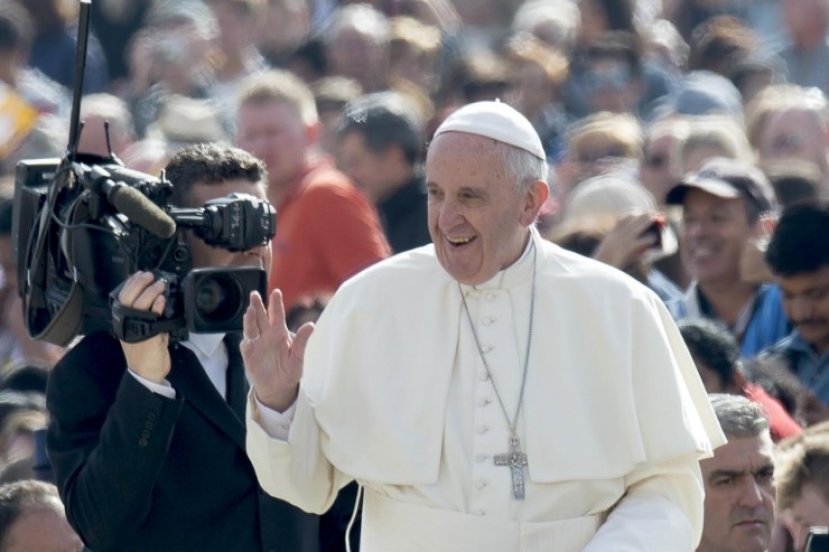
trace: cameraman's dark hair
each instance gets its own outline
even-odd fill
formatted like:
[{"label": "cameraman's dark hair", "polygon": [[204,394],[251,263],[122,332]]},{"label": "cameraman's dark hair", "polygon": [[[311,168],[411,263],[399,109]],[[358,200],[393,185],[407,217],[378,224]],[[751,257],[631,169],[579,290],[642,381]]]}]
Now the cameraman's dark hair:
[{"label": "cameraman's dark hair", "polygon": [[682,337],[692,356],[717,373],[721,383],[725,385],[732,382],[735,374],[742,373],[742,367],[739,359],[740,355],[739,347],[735,339],[728,330],[719,324],[706,319],[688,319],[678,322],[678,328]]},{"label": "cameraman's dark hair", "polygon": [[35,480],[24,480],[0,486],[0,549],[5,549],[6,544],[5,540],[12,525],[21,517],[28,512],[39,511],[52,511],[65,515],[58,491],[55,485]]},{"label": "cameraman's dark hair", "polygon": [[0,51],[9,51],[17,49],[30,43],[33,37],[33,29],[32,24],[27,12],[13,3],[7,1],[0,3]]},{"label": "cameraman's dark hair", "polygon": [[165,168],[167,179],[173,183],[173,192],[170,200],[173,205],[179,207],[197,207],[190,204],[190,190],[194,184],[209,185],[218,185],[230,180],[245,180],[255,184],[263,185],[267,180],[267,172],[262,162],[244,150],[230,146],[206,143],[189,146],[174,155]]},{"label": "cameraman's dark hair", "polygon": [[765,256],[766,261],[774,274],[788,276],[813,272],[825,266],[829,266],[829,202],[822,200],[795,204],[786,209],[781,216],[770,240]]},{"label": "cameraman's dark hair", "polygon": [[393,145],[400,146],[409,165],[416,165],[421,161],[423,149],[423,126],[414,114],[415,108],[407,103],[406,99],[394,92],[381,92],[364,96],[348,104],[344,112],[337,130],[338,137],[342,138],[351,133],[359,133],[363,138],[368,149],[375,153],[385,152]]}]

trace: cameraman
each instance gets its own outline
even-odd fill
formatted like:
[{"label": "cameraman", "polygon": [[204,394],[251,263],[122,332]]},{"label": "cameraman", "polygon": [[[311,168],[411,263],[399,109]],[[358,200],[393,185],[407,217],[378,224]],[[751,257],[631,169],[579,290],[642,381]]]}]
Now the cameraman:
[{"label": "cameraman", "polygon": [[[94,552],[118,551],[316,551],[318,519],[261,492],[245,451],[244,407],[248,388],[239,351],[240,334],[191,334],[188,341],[170,344],[166,333],[135,344],[120,342],[104,331],[86,336],[55,368],[48,383],[47,404],[52,416],[46,442],[69,521]],[[247,193],[265,200],[265,168],[259,161],[240,149],[214,145],[197,145],[178,152],[166,167],[166,175],[175,187],[170,201],[176,207],[200,207],[208,200],[234,193]],[[191,250],[194,267],[254,266],[269,269],[271,248],[267,245],[239,253],[211,247],[189,231],[183,236]],[[165,305],[164,283],[145,271],[130,276],[118,298],[127,307],[161,313]]]}]

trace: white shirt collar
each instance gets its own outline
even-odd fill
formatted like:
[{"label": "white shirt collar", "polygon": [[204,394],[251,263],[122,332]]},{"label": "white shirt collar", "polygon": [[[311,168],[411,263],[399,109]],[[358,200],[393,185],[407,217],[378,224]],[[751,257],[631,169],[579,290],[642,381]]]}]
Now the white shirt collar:
[{"label": "white shirt collar", "polygon": [[224,333],[190,333],[187,341],[182,342],[182,345],[191,345],[190,349],[195,349],[205,357],[208,358],[212,357],[221,344],[226,334]]}]

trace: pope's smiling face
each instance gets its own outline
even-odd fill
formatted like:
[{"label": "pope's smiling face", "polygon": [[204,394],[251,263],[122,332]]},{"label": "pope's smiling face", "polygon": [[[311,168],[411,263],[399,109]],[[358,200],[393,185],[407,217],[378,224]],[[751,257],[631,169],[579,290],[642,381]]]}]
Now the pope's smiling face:
[{"label": "pope's smiling face", "polygon": [[485,282],[518,259],[527,243],[529,225],[533,222],[547,196],[546,185],[540,182],[528,186],[522,191],[506,169],[504,159],[505,145],[488,138],[460,132],[446,132],[438,136],[431,144],[426,162],[426,177],[428,189],[428,213],[429,229],[439,262],[455,280],[468,285],[477,285]]}]

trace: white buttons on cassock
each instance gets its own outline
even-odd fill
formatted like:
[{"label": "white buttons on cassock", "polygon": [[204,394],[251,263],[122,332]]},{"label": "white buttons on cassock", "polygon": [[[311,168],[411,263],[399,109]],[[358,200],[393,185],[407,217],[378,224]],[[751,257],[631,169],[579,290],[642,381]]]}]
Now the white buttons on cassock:
[{"label": "white buttons on cassock", "polygon": [[491,398],[483,397],[485,398],[480,398],[478,401],[478,406],[480,407],[484,407],[488,406],[491,402]]},{"label": "white buttons on cassock", "polygon": [[487,482],[483,481],[478,481],[475,486],[477,490],[482,490],[486,488],[487,486]]},{"label": "white buttons on cassock", "polygon": [[495,322],[495,319],[493,317],[489,316],[485,317],[482,320],[483,325],[487,326],[490,325]]},{"label": "white buttons on cassock", "polygon": [[476,427],[476,432],[481,435],[482,435],[488,432],[489,430],[490,429],[486,426],[484,425],[480,425]]},{"label": "white buttons on cassock", "polygon": [[478,516],[483,516],[485,515],[485,511],[480,509],[473,511],[473,515]]},{"label": "white buttons on cassock", "polygon": [[485,298],[487,301],[491,301],[495,298],[495,294],[491,292],[489,292],[485,294]]},{"label": "white buttons on cassock", "polygon": [[479,381],[484,382],[485,382],[489,379],[489,375],[488,374],[484,372],[479,375]]},{"label": "white buttons on cassock", "polygon": [[486,461],[487,457],[487,455],[483,454],[477,454],[475,457],[475,461],[478,463],[483,463]]}]

